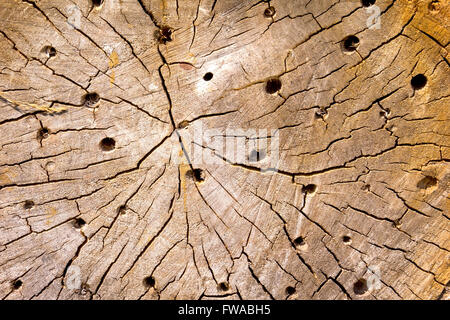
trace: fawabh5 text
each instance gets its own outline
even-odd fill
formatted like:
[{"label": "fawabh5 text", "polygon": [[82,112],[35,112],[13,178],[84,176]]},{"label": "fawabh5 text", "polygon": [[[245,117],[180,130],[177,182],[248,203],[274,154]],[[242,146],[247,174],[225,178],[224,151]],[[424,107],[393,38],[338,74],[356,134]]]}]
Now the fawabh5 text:
[{"label": "fawabh5 text", "polygon": [[238,305],[240,304],[230,305],[224,304],[222,307],[222,315],[269,315],[270,313],[270,306],[268,305],[250,305],[252,304],[244,305]]}]

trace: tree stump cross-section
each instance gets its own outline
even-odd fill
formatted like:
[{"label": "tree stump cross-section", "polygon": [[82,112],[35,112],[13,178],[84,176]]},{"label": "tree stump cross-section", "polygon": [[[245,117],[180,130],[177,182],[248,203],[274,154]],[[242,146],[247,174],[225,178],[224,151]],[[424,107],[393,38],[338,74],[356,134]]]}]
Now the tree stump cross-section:
[{"label": "tree stump cross-section", "polygon": [[1,0],[0,13],[0,298],[10,299],[448,299],[450,234],[449,213],[450,152],[449,25],[450,5],[447,0],[269,0],[59,0]]}]

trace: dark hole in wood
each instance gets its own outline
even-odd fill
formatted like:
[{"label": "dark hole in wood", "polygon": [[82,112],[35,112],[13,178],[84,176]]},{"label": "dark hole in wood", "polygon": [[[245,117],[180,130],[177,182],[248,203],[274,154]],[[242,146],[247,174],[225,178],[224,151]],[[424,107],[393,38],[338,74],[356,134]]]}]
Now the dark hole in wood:
[{"label": "dark hole in wood", "polygon": [[146,287],[155,287],[156,282],[154,277],[153,276],[149,276],[143,279],[145,280],[143,282]]},{"label": "dark hole in wood", "polygon": [[107,137],[100,141],[100,148],[104,151],[110,151],[114,149],[115,147],[115,141],[113,138]]},{"label": "dark hole in wood", "polygon": [[185,128],[189,125],[189,121],[188,120],[184,120],[182,121],[178,124],[178,128],[181,129]]},{"label": "dark hole in wood", "polygon": [[56,56],[56,49],[54,47],[50,46],[45,46],[43,50],[47,56],[48,57],[52,57]]},{"label": "dark hole in wood", "polygon": [[353,35],[350,35],[343,40],[343,47],[346,52],[352,52],[356,51],[359,46],[360,43],[359,38]]},{"label": "dark hole in wood", "polygon": [[83,227],[86,223],[82,218],[77,218],[73,221],[75,222],[73,223],[75,228],[79,229]]},{"label": "dark hole in wood", "polygon": [[438,0],[434,0],[430,2],[428,8],[432,14],[439,12],[439,11],[441,7],[441,2]]},{"label": "dark hole in wood", "polygon": [[359,280],[355,282],[353,286],[353,290],[356,295],[362,295],[368,291],[367,281],[364,279],[359,279]]},{"label": "dark hole in wood", "polygon": [[172,41],[172,35],[173,31],[170,27],[166,26],[164,26],[160,28],[158,33],[157,34],[158,41],[163,44],[165,44],[168,42]]},{"label": "dark hole in wood", "polygon": [[123,215],[126,214],[126,209],[127,209],[125,205],[121,205],[118,209],[118,213]]},{"label": "dark hole in wood", "polygon": [[328,113],[326,109],[322,107],[316,107],[319,109],[315,112],[315,116],[318,120],[319,118],[324,119]]},{"label": "dark hole in wood", "polygon": [[393,221],[393,226],[397,228],[398,228],[402,225],[401,220],[402,219],[397,219]]},{"label": "dark hole in wood", "polygon": [[317,186],[314,184],[309,184],[305,186],[301,189],[306,193],[313,193],[317,190]]},{"label": "dark hole in wood", "polygon": [[424,178],[420,180],[417,184],[417,187],[420,189],[426,189],[432,187],[436,185],[438,181],[437,178],[430,176],[425,176]]},{"label": "dark hole in wood", "polygon": [[14,281],[13,280],[12,287],[15,291],[16,290],[20,288],[23,284],[23,282],[19,279]]},{"label": "dark hole in wood", "polygon": [[293,241],[296,246],[301,246],[305,244],[305,241],[303,237],[300,236],[298,237]]},{"label": "dark hole in wood", "polygon": [[210,81],[213,77],[213,73],[209,72],[207,72],[203,77],[204,80],[206,81]]},{"label": "dark hole in wood", "polygon": [[279,91],[280,90],[282,85],[280,80],[277,78],[271,78],[273,79],[269,79],[266,83],[266,85],[265,89],[267,93],[272,94],[273,94]]},{"label": "dark hole in wood", "polygon": [[342,241],[347,244],[351,243],[351,237],[349,236],[345,235],[342,237]]},{"label": "dark hole in wood", "polygon": [[91,107],[95,105],[99,102],[100,98],[99,94],[92,92],[93,93],[89,93],[84,96],[84,105],[88,107]]},{"label": "dark hole in wood", "polygon": [[291,286],[287,286],[289,287],[286,287],[285,292],[286,290],[286,294],[291,295],[295,293],[296,291],[295,287]]},{"label": "dark hole in wood", "polygon": [[275,8],[272,6],[269,7],[264,10],[264,16],[268,18],[270,18],[274,16],[276,12]]},{"label": "dark hole in wood", "polygon": [[34,206],[34,202],[31,200],[26,200],[24,203],[23,207],[25,208],[23,209],[30,209]]},{"label": "dark hole in wood", "polygon": [[426,76],[422,74],[418,74],[411,79],[411,86],[412,86],[414,90],[419,90],[425,87],[427,83],[427,78]]},{"label": "dark hole in wood", "polygon": [[92,4],[97,7],[101,6],[103,4],[104,0],[92,0]]},{"label": "dark hole in wood", "polygon": [[38,140],[42,140],[43,139],[48,138],[50,132],[48,128],[44,127],[42,128],[38,131],[37,136]]},{"label": "dark hole in wood", "polygon": [[226,282],[222,282],[218,284],[218,289],[221,291],[225,291],[229,290],[229,284]]},{"label": "dark hole in wood", "polygon": [[362,0],[361,2],[364,7],[369,7],[375,4],[376,0]]},{"label": "dark hole in wood", "polygon": [[197,182],[201,182],[205,180],[204,173],[202,169],[194,169],[193,172],[194,178]]},{"label": "dark hole in wood", "polygon": [[390,109],[383,109],[385,110],[381,110],[379,113],[381,117],[388,117],[390,113]]}]

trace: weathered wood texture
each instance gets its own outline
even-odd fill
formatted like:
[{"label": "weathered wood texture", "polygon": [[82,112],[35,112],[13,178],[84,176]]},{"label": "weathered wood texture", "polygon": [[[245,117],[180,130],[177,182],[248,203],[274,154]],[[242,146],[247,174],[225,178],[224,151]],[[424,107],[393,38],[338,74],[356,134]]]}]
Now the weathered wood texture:
[{"label": "weathered wood texture", "polygon": [[[4,0],[0,1],[0,298],[10,299],[446,299],[449,279],[449,155],[449,1],[379,0],[367,10],[359,0],[273,0],[269,2],[253,0],[106,0],[99,8],[84,0]],[[194,130],[200,122],[204,129],[216,129],[218,136],[229,135],[226,129],[268,129],[245,138],[250,153],[259,150],[261,159],[232,160],[210,143],[199,143],[207,162],[190,164],[186,155],[192,155]],[[274,141],[274,134],[279,134],[279,160],[275,170],[262,171],[270,157],[266,150],[252,149],[252,141]],[[272,94],[267,92],[267,79],[279,78],[282,88]],[[354,34],[360,42],[348,41],[357,50],[346,52],[342,40]],[[417,74],[425,74],[427,82],[422,89],[420,83],[410,83]],[[204,182],[196,181],[191,169],[201,169]],[[373,25],[377,7],[380,13],[380,29]],[[275,15],[270,17],[269,7],[275,8]],[[111,138],[102,148],[99,141]],[[211,71],[212,79],[203,76]]]}]

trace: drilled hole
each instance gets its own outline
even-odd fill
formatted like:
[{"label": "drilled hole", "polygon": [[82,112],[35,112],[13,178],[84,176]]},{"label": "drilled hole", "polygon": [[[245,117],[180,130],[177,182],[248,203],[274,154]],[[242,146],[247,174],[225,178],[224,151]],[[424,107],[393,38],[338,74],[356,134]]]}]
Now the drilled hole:
[{"label": "drilled hole", "polygon": [[428,7],[429,11],[433,14],[435,14],[439,12],[441,8],[441,2],[437,0],[435,0],[430,2]]},{"label": "drilled hole", "polygon": [[427,83],[427,78],[426,76],[422,74],[418,74],[411,79],[411,86],[412,86],[414,90],[419,90],[425,87]]},{"label": "drilled hole", "polygon": [[50,133],[49,129],[45,127],[42,128],[38,131],[37,136],[38,140],[42,140],[48,138],[48,137]]},{"label": "drilled hole", "polygon": [[202,182],[206,179],[205,178],[204,170],[196,168],[198,169],[189,170],[186,174],[187,176],[192,178],[194,181],[198,182]]},{"label": "drilled hole", "polygon": [[173,40],[172,37],[173,30],[170,27],[166,26],[162,26],[157,33],[157,38],[160,43],[165,44]]},{"label": "drilled hole", "polygon": [[392,224],[393,224],[393,226],[397,228],[401,227],[402,223],[401,224],[401,219],[398,219],[394,220]]},{"label": "drilled hole", "polygon": [[319,109],[315,112],[315,116],[318,120],[319,118],[321,119],[325,119],[328,113],[326,109],[322,107],[316,107]]},{"label": "drilled hole", "polygon": [[83,227],[86,223],[82,218],[79,218],[75,219],[73,224],[76,229],[79,229]]},{"label": "drilled hole", "polygon": [[430,176],[425,176],[424,178],[420,180],[417,184],[417,187],[420,189],[427,189],[431,187],[436,186],[438,182],[437,178]]},{"label": "drilled hole", "polygon": [[357,295],[361,295],[365,294],[368,290],[367,281],[364,279],[359,279],[358,281],[354,283],[353,288],[354,293]]},{"label": "drilled hole", "polygon": [[118,213],[122,215],[126,214],[126,209],[127,209],[125,205],[121,205],[118,209]]},{"label": "drilled hole", "polygon": [[207,72],[203,77],[204,80],[206,81],[210,81],[213,77],[213,73],[209,72]]},{"label": "drilled hole", "polygon": [[295,287],[291,286],[287,286],[289,287],[286,287],[285,291],[287,295],[291,295],[295,293],[296,291]]},{"label": "drilled hole", "polygon": [[98,7],[100,7],[104,2],[104,0],[92,0],[92,2],[93,6]]},{"label": "drilled hole", "polygon": [[380,116],[383,117],[387,118],[388,117],[390,113],[390,109],[386,108],[388,109],[384,109],[379,112]]},{"label": "drilled hole", "polygon": [[282,85],[280,80],[277,78],[271,78],[273,79],[269,79],[266,83],[266,85],[265,89],[267,93],[272,94],[273,94],[279,91],[280,90]]},{"label": "drilled hole", "polygon": [[45,46],[43,49],[43,51],[48,58],[56,56],[56,52],[57,53],[55,48],[51,46]]},{"label": "drilled hole", "polygon": [[84,96],[84,105],[88,107],[92,107],[96,105],[100,100],[100,97],[98,93],[92,92],[93,93],[89,93]]},{"label": "drilled hole", "polygon": [[105,138],[103,138],[100,142],[100,146],[101,150],[106,151],[113,151],[111,150],[115,149],[115,141],[113,138],[107,137]]},{"label": "drilled hole", "polygon": [[294,238],[294,243],[296,247],[305,245],[305,241],[303,237],[300,236],[298,237],[295,239]]},{"label": "drilled hole", "polygon": [[218,289],[221,291],[226,291],[230,289],[228,288],[230,288],[228,283],[226,282],[222,282],[218,284]]},{"label": "drilled hole", "polygon": [[30,209],[34,206],[34,202],[31,200],[26,200],[24,203],[23,207],[25,208],[23,209]]},{"label": "drilled hole", "polygon": [[344,39],[342,43],[344,51],[348,53],[352,53],[352,52],[356,51],[360,44],[359,38],[353,35],[350,35]]},{"label": "drilled hole", "polygon": [[307,185],[302,188],[303,192],[311,194],[315,192],[317,190],[317,186],[314,184],[309,184]]},{"label": "drilled hole", "polygon": [[350,236],[345,235],[342,237],[342,241],[346,244],[351,244],[352,240]]},{"label": "drilled hole", "polygon": [[375,4],[376,0],[362,0],[361,2],[364,7],[369,7]]},{"label": "drilled hole", "polygon": [[178,124],[178,128],[181,129],[185,128],[189,125],[189,121],[188,120],[184,120],[182,121]]},{"label": "drilled hole", "polygon": [[19,279],[12,282],[12,288],[15,290],[19,289],[21,286],[22,288],[23,282]]},{"label": "drilled hole", "polygon": [[260,161],[265,158],[265,152],[263,151],[252,150],[249,156],[249,161],[252,162],[256,162]]},{"label": "drilled hole", "polygon": [[146,287],[155,287],[156,282],[154,277],[153,276],[149,276],[145,278],[144,278],[143,282]]},{"label": "drilled hole", "polygon": [[275,8],[272,6],[269,7],[264,10],[264,16],[268,18],[270,18],[274,16],[276,12]]}]

